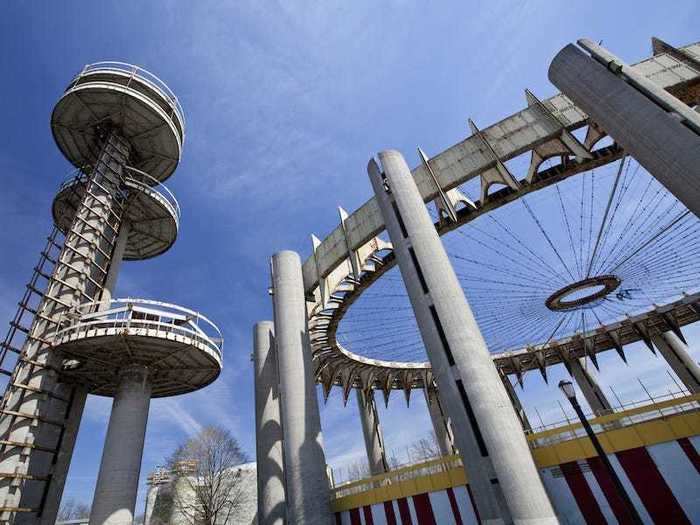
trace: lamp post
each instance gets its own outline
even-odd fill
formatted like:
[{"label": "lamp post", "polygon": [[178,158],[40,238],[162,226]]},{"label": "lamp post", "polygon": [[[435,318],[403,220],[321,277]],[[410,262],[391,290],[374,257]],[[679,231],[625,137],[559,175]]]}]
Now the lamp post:
[{"label": "lamp post", "polygon": [[621,498],[633,523],[639,524],[643,523],[627,492],[621,482],[600,443],[583,412],[581,407],[577,399],[573,383],[569,381],[561,380],[558,385],[571,404],[594,447],[597,454],[603,463]]}]

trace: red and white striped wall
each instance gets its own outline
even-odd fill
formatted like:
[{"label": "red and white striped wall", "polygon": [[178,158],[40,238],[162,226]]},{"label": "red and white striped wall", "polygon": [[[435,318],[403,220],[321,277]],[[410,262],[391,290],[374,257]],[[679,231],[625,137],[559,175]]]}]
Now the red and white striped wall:
[{"label": "red and white striped wall", "polygon": [[[627,450],[608,456],[615,470],[645,523],[664,525],[700,524],[700,436]],[[561,523],[594,525],[628,523],[622,503],[601,461],[596,457],[587,461],[572,462],[541,470],[541,475]],[[336,513],[336,524],[343,525],[437,525],[447,524],[468,525],[480,523],[467,487],[461,486]]]}]

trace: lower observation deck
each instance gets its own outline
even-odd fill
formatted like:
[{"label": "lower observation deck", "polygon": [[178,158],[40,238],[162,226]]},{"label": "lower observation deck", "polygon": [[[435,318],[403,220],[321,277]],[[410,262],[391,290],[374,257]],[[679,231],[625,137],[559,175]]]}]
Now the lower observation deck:
[{"label": "lower observation deck", "polygon": [[141,365],[149,368],[149,380],[152,384],[152,398],[182,394],[202,388],[216,379],[221,371],[223,339],[218,328],[203,315],[176,305],[139,299],[120,299],[109,302],[84,304],[65,316],[59,324],[64,327],[53,335],[53,350],[61,353],[64,359],[62,373],[65,380],[89,386],[91,394],[113,396],[117,388],[119,370],[129,365]]},{"label": "lower observation deck", "polygon": [[[176,240],[179,228],[180,210],[177,200],[167,187],[146,173],[131,167],[127,167],[124,181],[128,196],[126,212],[123,221],[129,223],[130,227],[124,256],[124,260],[142,260],[154,257],[168,250]],[[52,211],[55,224],[64,234],[70,228],[77,209],[83,197],[88,176],[79,170],[62,184],[53,202]]]}]

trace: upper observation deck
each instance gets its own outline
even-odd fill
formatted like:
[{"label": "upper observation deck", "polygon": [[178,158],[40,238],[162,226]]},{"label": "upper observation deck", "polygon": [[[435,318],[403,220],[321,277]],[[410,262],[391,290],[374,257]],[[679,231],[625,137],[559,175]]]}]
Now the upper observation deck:
[{"label": "upper observation deck", "polygon": [[175,170],[180,160],[182,147],[185,137],[185,116],[177,98],[164,82],[150,72],[136,66],[119,62],[100,62],[88,65],[72,80],[54,109],[51,120],[52,131],[57,145],[68,160],[78,168],[93,164],[96,160],[100,149],[100,137],[109,130],[116,129],[131,144],[130,165],[148,173],[160,182],[167,179]]}]

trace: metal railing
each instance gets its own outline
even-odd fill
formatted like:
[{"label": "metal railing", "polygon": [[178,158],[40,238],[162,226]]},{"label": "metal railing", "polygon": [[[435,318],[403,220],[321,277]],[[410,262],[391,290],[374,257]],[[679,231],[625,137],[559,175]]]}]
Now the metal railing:
[{"label": "metal railing", "polygon": [[[331,496],[334,500],[366,492],[389,485],[395,485],[402,482],[451,471],[462,466],[462,461],[460,455],[453,455],[433,459],[401,467],[384,474],[338,484],[331,489]],[[700,393],[648,403],[622,411],[591,419],[590,422],[597,434],[610,429],[609,423],[619,422],[621,426],[615,428],[620,428],[684,413],[697,411],[700,407]],[[533,448],[546,447],[565,441],[586,437],[580,423],[570,422],[564,425],[528,435],[527,438]]]},{"label": "metal railing", "polygon": [[348,496],[362,493],[382,486],[393,485],[406,481],[426,476],[449,472],[462,466],[462,458],[458,455],[451,455],[437,458],[392,470],[386,473],[359,480],[344,482],[332,488],[331,491],[333,500]]},{"label": "metal railing", "polygon": [[[692,412],[700,410],[700,394],[686,395],[679,398],[672,395],[661,396],[647,400],[642,406],[641,402],[626,403],[627,408],[600,416],[589,418],[589,422],[595,433],[599,434],[612,428],[618,429],[653,420],[665,418],[678,414]],[[566,420],[539,428],[534,432],[527,435],[531,448],[536,448],[548,446],[574,439],[586,437],[586,433],[579,421],[574,418],[567,418]]]},{"label": "metal railing", "polygon": [[223,337],[218,327],[204,315],[189,309],[173,304],[150,300],[128,298],[82,304],[63,313],[58,322],[62,328],[53,335],[53,341],[56,345],[89,331],[115,329],[129,332],[135,335],[147,335],[149,331],[154,330],[162,334],[173,334],[191,339],[208,348],[221,359],[223,351]]},{"label": "metal railing", "polygon": [[[157,196],[159,201],[170,211],[178,225],[181,215],[181,210],[178,202],[173,193],[162,183],[147,173],[135,168],[129,166],[125,166],[127,173],[124,177],[124,182],[127,188],[138,191]],[[91,168],[87,166],[72,171],[59,187],[58,192],[77,184],[82,184],[86,182],[89,176],[88,172]]]},{"label": "metal railing", "polygon": [[84,75],[102,72],[112,72],[120,74],[125,74],[145,84],[158,93],[164,98],[177,116],[181,123],[184,142],[185,117],[183,109],[176,96],[163,80],[152,73],[142,68],[131,64],[115,61],[103,61],[85,65],[83,69],[76,75],[71,83],[71,86],[75,85]]}]

